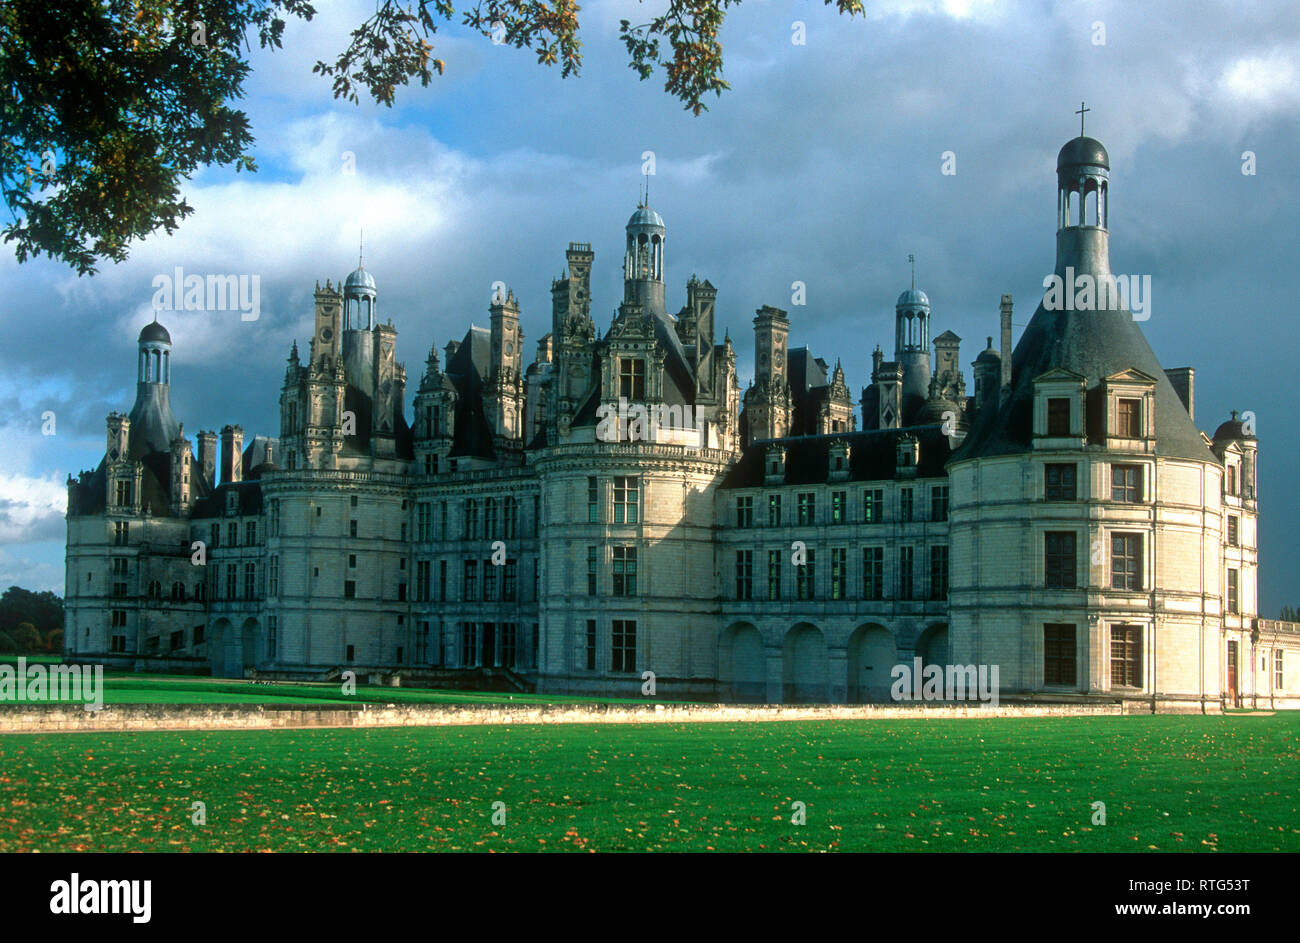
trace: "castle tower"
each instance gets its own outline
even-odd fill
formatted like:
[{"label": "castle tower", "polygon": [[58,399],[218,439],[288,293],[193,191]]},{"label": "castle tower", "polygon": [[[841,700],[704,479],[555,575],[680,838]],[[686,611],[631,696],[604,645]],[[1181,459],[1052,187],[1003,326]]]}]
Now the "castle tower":
[{"label": "castle tower", "polygon": [[896,306],[896,330],[895,361],[902,369],[901,399],[902,403],[902,424],[909,424],[928,396],[931,376],[929,323],[931,308],[927,295],[913,286],[899,296]]},{"label": "castle tower", "polygon": [[787,370],[787,345],[790,322],[784,310],[765,305],[757,311],[754,319],[756,366],[754,385],[746,392],[745,403],[750,441],[778,438],[788,435],[791,421],[792,402]]},{"label": "castle tower", "polygon": [[236,483],[242,481],[242,455],[244,431],[240,425],[225,425],[221,431],[221,483]]},{"label": "castle tower", "polygon": [[427,475],[437,474],[449,468],[447,460],[453,441],[458,393],[453,381],[441,370],[436,345],[430,348],[426,368],[414,400],[414,449],[418,472]]},{"label": "castle tower", "polygon": [[993,337],[988,335],[986,347],[973,362],[974,392],[974,412],[979,413],[987,402],[998,402],[1001,372],[1001,356],[993,346]]},{"label": "castle tower", "polygon": [[508,290],[504,296],[494,298],[490,308],[491,358],[484,396],[484,411],[495,435],[508,440],[521,439],[524,407],[524,395],[522,371],[522,352],[523,334],[519,327],[520,313],[518,303],[512,291]]}]

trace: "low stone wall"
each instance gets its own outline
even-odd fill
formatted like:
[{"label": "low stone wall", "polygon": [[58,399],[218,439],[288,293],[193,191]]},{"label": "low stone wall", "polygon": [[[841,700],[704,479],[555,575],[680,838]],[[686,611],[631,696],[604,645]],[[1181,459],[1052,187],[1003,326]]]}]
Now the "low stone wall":
[{"label": "low stone wall", "polygon": [[778,721],[1081,716],[1125,714],[1124,704],[1117,703],[1001,704],[995,707],[970,704],[767,706],[704,704],[365,704],[343,707],[301,707],[293,705],[110,705],[95,713],[74,705],[25,705],[0,707],[0,733],[42,733],[66,731],[217,730],[297,728],[613,723],[771,722]]}]

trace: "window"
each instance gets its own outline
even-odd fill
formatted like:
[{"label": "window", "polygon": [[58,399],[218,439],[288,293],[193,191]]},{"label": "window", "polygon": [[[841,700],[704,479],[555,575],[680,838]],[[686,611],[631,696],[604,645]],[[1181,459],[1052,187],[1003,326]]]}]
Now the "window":
[{"label": "window", "polygon": [[1073,501],[1077,499],[1076,470],[1077,466],[1073,464],[1046,464],[1045,469],[1045,499],[1049,501]]},{"label": "window", "polygon": [[1075,532],[1045,532],[1044,559],[1045,587],[1051,589],[1072,589],[1076,587],[1077,575],[1076,536]]},{"label": "window", "polygon": [[798,493],[797,502],[798,524],[802,526],[815,525],[816,494],[812,492]]},{"label": "window", "polygon": [[1112,588],[1121,590],[1138,591],[1142,590],[1142,537],[1138,534],[1112,534]]},{"label": "window", "polygon": [[768,527],[775,527],[780,526],[782,521],[781,510],[781,494],[769,495],[768,504]]},{"label": "window", "polygon": [[1279,648],[1274,650],[1274,690],[1284,690],[1283,654],[1283,650]]},{"label": "window", "polygon": [[268,536],[275,537],[279,535],[280,531],[280,499],[273,499],[269,501],[268,522]]},{"label": "window", "polygon": [[230,522],[227,526],[227,540],[228,546],[233,547],[238,546],[238,522]]},{"label": "window", "polygon": [[863,598],[867,600],[883,600],[883,547],[863,547]]},{"label": "window", "polygon": [[1239,517],[1234,515],[1228,515],[1228,544],[1231,546],[1239,546]]},{"label": "window", "polygon": [[495,601],[497,597],[497,573],[500,567],[494,565],[490,559],[484,561],[482,566],[483,576],[483,601],[488,602]]},{"label": "window", "polygon": [[1227,610],[1229,613],[1236,614],[1240,612],[1239,598],[1239,570],[1235,568],[1229,568],[1227,572]]},{"label": "window", "polygon": [[128,544],[129,534],[129,522],[114,522],[114,544],[120,546]]},{"label": "window", "polygon": [[1044,629],[1044,683],[1055,685],[1076,685],[1076,627],[1072,624],[1045,624]]},{"label": "window", "polygon": [[900,491],[900,521],[905,522],[911,522],[913,519],[913,489],[909,488],[902,488]]},{"label": "window", "polygon": [[407,583],[404,581],[399,581],[397,585],[397,601],[401,602],[407,600]]},{"label": "window", "polygon": [[614,523],[636,523],[638,519],[638,479],[634,477],[614,477]]},{"label": "window", "polygon": [[1117,425],[1116,436],[1134,439],[1142,437],[1140,419],[1140,400],[1134,399],[1119,399],[1117,405]]},{"label": "window", "polygon": [[116,504],[120,506],[130,506],[132,503],[132,482],[128,481],[116,481]]},{"label": "window", "polygon": [[195,601],[205,601],[207,596],[206,589],[206,585],[202,582],[195,583],[194,596]]},{"label": "window", "polygon": [[234,600],[238,598],[237,594],[238,584],[238,569],[237,564],[232,563],[227,565],[226,578],[226,598],[229,600]]},{"label": "window", "polygon": [[930,547],[930,600],[947,600],[948,592],[949,549],[947,545],[936,545]]},{"label": "window", "polygon": [[540,559],[534,556],[533,563],[533,601],[539,600],[540,574]]},{"label": "window", "polygon": [[599,491],[597,478],[593,477],[587,477],[588,523],[596,523],[600,521],[599,510]]},{"label": "window", "polygon": [[847,522],[846,491],[838,491],[831,494],[831,524],[843,524]]},{"label": "window", "polygon": [[1142,499],[1142,467],[1135,465],[1112,465],[1112,500],[1130,503],[1140,503]]},{"label": "window", "polygon": [[349,554],[348,561],[348,567],[351,569],[355,569],[357,565],[357,558],[356,554]]},{"label": "window", "polygon": [[753,550],[737,550],[736,555],[735,571],[736,581],[736,600],[748,601],[753,598],[753,588],[752,584],[753,570]]},{"label": "window", "polygon": [[931,486],[931,521],[940,522],[948,520],[949,496],[949,486]]},{"label": "window", "polygon": [[439,539],[446,541],[448,535],[448,501],[440,501],[440,510]]},{"label": "window", "polygon": [[883,518],[883,489],[866,489],[863,494],[863,522],[868,523],[879,523]]},{"label": "window", "polygon": [[637,552],[635,547],[625,546],[617,546],[612,548],[613,552],[613,596],[636,596],[636,582]]},{"label": "window", "polygon": [[273,555],[268,558],[268,596],[274,597],[278,595],[278,574],[279,568],[278,555]]},{"label": "window", "polygon": [[1070,398],[1058,398],[1054,397],[1047,400],[1047,436],[1052,437],[1065,437],[1070,435]]},{"label": "window", "polygon": [[769,550],[767,565],[767,599],[772,601],[781,599],[781,562],[782,550]]},{"label": "window", "polygon": [[499,664],[508,667],[514,667],[516,661],[517,639],[517,628],[515,623],[504,623],[499,626],[500,637],[499,642]]},{"label": "window", "polygon": [[124,635],[113,635],[111,638],[111,652],[126,652],[126,640]]},{"label": "window", "polygon": [[126,618],[127,614],[125,610],[113,610],[111,616],[111,624],[113,628],[125,627],[127,620]]},{"label": "window", "polygon": [[465,501],[464,508],[464,531],[463,538],[468,539],[476,538],[478,525],[478,504],[476,499],[470,498]]},{"label": "window", "polygon": [[618,672],[634,672],[636,656],[636,622],[632,620],[614,620],[613,624],[611,644],[611,670]]},{"label": "window", "polygon": [[518,582],[517,565],[517,560],[507,560],[504,566],[503,575],[503,588],[502,597],[504,601],[512,602],[517,600],[518,592],[517,586]]},{"label": "window", "polygon": [[461,666],[472,666],[478,663],[478,639],[476,623],[461,623]]},{"label": "window", "polygon": [[205,626],[201,625],[196,625],[193,630],[193,644],[196,646],[204,642],[205,634]]},{"label": "window", "polygon": [[273,659],[277,656],[278,636],[278,617],[273,615],[268,617],[267,644],[267,659]]},{"label": "window", "polygon": [[595,620],[586,620],[585,652],[586,669],[590,671],[596,670],[597,656],[597,624]]},{"label": "window", "polygon": [[431,561],[422,560],[417,562],[416,573],[416,601],[424,602],[430,600],[431,582]]},{"label": "window", "polygon": [[846,548],[832,548],[831,553],[830,582],[830,599],[835,600],[844,599],[846,594],[847,552]]},{"label": "window", "polygon": [[1238,491],[1237,484],[1237,470],[1235,466],[1231,465],[1226,467],[1225,485],[1227,495],[1236,496]]},{"label": "window", "polygon": [[599,549],[597,546],[588,546],[587,551],[587,594],[593,596],[597,594],[598,559]]},{"label": "window", "polygon": [[353,580],[346,580],[344,584],[344,599],[356,599],[356,582]]},{"label": "window", "polygon": [[745,496],[736,498],[736,527],[744,529],[753,527],[753,496]]},{"label": "window", "polygon": [[914,547],[901,547],[899,551],[899,572],[898,577],[899,587],[898,600],[912,600],[914,596],[914,575],[913,571],[914,555]]},{"label": "window", "polygon": [[421,502],[417,504],[417,540],[423,542],[430,540],[431,510],[431,505],[427,502]]},{"label": "window", "polygon": [[795,567],[796,573],[796,592],[798,600],[810,600],[815,598],[815,551],[811,548],[806,548],[806,563]]},{"label": "window", "polygon": [[173,582],[171,589],[171,597],[172,601],[184,601],[185,597],[185,588],[183,583],[179,582]]},{"label": "window", "polygon": [[439,601],[443,602],[447,601],[448,591],[448,573],[447,560],[439,560]]},{"label": "window", "polygon": [[463,586],[463,593],[462,598],[466,601],[473,601],[477,599],[477,561],[473,560],[466,560],[464,563]]},{"label": "window", "polygon": [[518,526],[518,505],[516,499],[512,496],[506,496],[504,500],[504,510],[503,514],[504,536],[507,539],[513,539],[517,536]]},{"label": "window", "polygon": [[358,520],[350,520],[349,525],[349,536],[355,539],[358,535]]},{"label": "window", "polygon": [[415,639],[415,664],[429,664],[428,651],[429,622],[425,621],[418,623]]},{"label": "window", "polygon": [[1141,627],[1136,625],[1113,625],[1111,629],[1111,686],[1142,687]]},{"label": "window", "polygon": [[484,525],[483,538],[490,539],[497,537],[497,503],[495,498],[490,497],[486,499],[484,509]]},{"label": "window", "polygon": [[644,360],[639,359],[619,358],[620,396],[630,402],[639,402],[645,399],[645,364]]},{"label": "window", "polygon": [[358,497],[355,495],[350,495],[350,507],[354,508],[358,507]]},{"label": "window", "polygon": [[245,527],[245,544],[251,546],[256,544],[257,525],[255,521],[247,521]]}]

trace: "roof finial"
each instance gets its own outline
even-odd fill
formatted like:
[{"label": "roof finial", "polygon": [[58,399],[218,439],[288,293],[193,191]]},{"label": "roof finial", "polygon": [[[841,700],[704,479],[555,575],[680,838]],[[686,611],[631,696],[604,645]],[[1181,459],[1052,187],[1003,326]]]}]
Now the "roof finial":
[{"label": "roof finial", "polygon": [[364,244],[364,230],[360,229],[359,258],[358,267],[359,269],[363,268]]},{"label": "roof finial", "polygon": [[1084,137],[1084,117],[1087,112],[1093,110],[1087,108],[1085,102],[1081,101],[1081,107],[1078,111],[1074,112],[1079,115],[1081,124],[1080,137]]},{"label": "roof finial", "polygon": [[644,204],[647,208],[649,205],[649,179],[650,173],[648,168],[645,173],[645,191]]},{"label": "roof finial", "polygon": [[909,264],[911,265],[911,288],[915,290],[915,261],[914,254],[909,254],[908,257]]}]

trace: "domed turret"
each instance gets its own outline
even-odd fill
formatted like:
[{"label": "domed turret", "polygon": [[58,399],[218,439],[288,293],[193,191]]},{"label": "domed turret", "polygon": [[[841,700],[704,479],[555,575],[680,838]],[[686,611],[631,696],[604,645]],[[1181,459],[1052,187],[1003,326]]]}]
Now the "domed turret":
[{"label": "domed turret", "polygon": [[137,381],[137,396],[130,414],[130,458],[135,459],[152,452],[170,452],[172,443],[179,435],[179,427],[171,411],[169,399],[171,338],[166,328],[155,320],[143,327],[138,336]]},{"label": "domed turret", "polygon": [[666,229],[662,216],[642,202],[631,216],[626,227],[625,282],[625,300],[640,302],[649,313],[663,315],[665,310],[664,265],[664,247]]},{"label": "domed turret", "polygon": [[344,285],[344,330],[372,330],[375,322],[375,304],[377,296],[375,278],[360,265],[346,278]]}]

